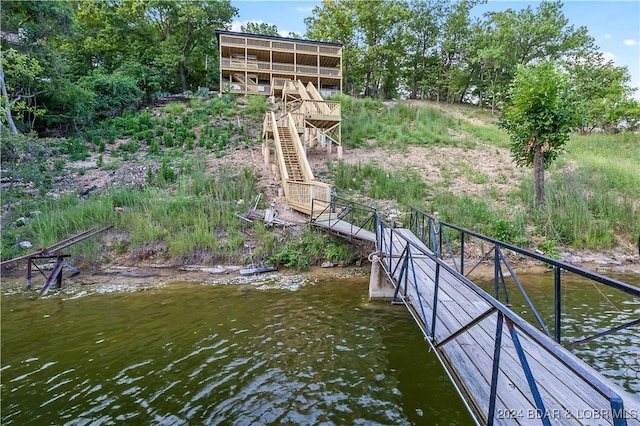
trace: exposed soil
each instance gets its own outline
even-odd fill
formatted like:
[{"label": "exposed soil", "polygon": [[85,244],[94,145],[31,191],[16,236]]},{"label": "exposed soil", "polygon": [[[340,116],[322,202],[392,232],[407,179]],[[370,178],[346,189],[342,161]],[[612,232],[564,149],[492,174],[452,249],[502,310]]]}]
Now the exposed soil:
[{"label": "exposed soil", "polygon": [[[510,191],[517,187],[522,176],[526,171],[515,166],[507,149],[499,148],[475,140],[473,149],[445,146],[426,147],[410,146],[404,151],[390,151],[385,148],[371,147],[344,150],[344,161],[350,164],[375,162],[379,166],[391,171],[408,169],[417,172],[428,186],[439,187],[446,186],[448,190],[458,195],[469,194],[480,194],[487,191],[500,195],[496,199],[506,201]],[[94,154],[85,161],[68,164],[72,170],[83,170],[79,172],[68,173],[56,183],[56,190],[49,194],[54,197],[66,192],[86,194],[113,186],[125,185],[144,186],[149,166],[155,170],[160,167],[160,162],[152,163],[135,160],[123,161],[119,168],[112,170],[97,169],[98,154]],[[212,273],[202,266],[190,271],[167,268],[170,264],[132,266],[129,254],[111,258],[111,262],[100,266],[94,273],[81,275],[66,281],[85,285],[107,281],[111,283],[121,280],[132,283],[202,280],[212,279]],[[279,196],[279,183],[276,179],[275,164],[264,164],[260,145],[235,150],[217,159],[213,153],[208,155],[207,164],[211,170],[223,167],[239,169],[249,166],[254,169],[261,189],[267,202],[275,202],[279,218],[292,224],[302,225],[307,222],[304,216],[289,209],[283,196]],[[562,253],[562,260],[595,270],[640,273],[640,261],[637,247],[628,244],[608,251],[569,251]],[[336,148],[330,154],[320,149],[311,149],[308,153],[308,158],[316,177],[328,175],[327,162],[337,162]],[[376,204],[382,207],[382,214],[397,213],[394,203],[377,200]],[[13,274],[22,286],[24,274],[17,270],[10,274],[3,272],[3,287]],[[481,125],[481,120],[447,108],[447,112]],[[116,149],[116,144],[108,147],[102,158],[110,160],[109,150]],[[460,133],[451,136],[462,140],[472,136]],[[478,248],[476,255],[479,259],[482,254]],[[141,250],[155,248],[142,247],[136,249]]]}]

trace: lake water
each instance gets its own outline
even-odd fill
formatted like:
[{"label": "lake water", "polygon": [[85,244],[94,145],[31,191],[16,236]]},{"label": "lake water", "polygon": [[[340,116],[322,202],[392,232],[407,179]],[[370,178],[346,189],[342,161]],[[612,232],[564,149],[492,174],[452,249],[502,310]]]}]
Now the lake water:
[{"label": "lake water", "polygon": [[[40,299],[22,293],[2,295],[1,423],[5,425],[70,424],[238,424],[368,424],[467,425],[473,422],[455,389],[405,308],[382,302],[368,302],[368,278],[314,279],[295,275],[245,284],[207,285],[176,283],[143,291],[59,294]],[[591,359],[628,390],[640,393],[640,381],[637,355],[640,344],[637,329],[617,334],[596,345],[590,344],[580,348],[581,355]],[[601,304],[599,292],[584,299],[584,285],[566,285],[567,310],[574,318],[567,323],[568,331],[602,327],[602,323],[640,314],[640,304],[612,294]],[[534,295],[546,287],[543,283],[530,285]],[[604,352],[607,345],[618,345],[615,356]],[[528,315],[514,296],[514,309]]]}]

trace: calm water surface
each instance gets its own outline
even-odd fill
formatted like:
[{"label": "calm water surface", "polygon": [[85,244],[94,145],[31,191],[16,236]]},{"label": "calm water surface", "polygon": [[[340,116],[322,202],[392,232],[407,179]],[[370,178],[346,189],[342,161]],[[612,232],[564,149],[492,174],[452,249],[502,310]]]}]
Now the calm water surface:
[{"label": "calm water surface", "polygon": [[292,285],[204,285],[174,284],[150,291],[88,295],[81,297],[58,295],[38,300],[20,294],[2,296],[2,367],[1,376],[2,424],[258,424],[281,423],[306,424],[387,424],[464,425],[472,423],[466,409],[405,308],[384,303],[368,303],[367,279],[357,278]]},{"label": "calm water surface", "polygon": [[[561,331],[562,343],[566,345],[640,318],[640,298],[636,298],[618,290],[590,281],[571,273],[563,272],[561,278],[562,327]],[[574,347],[572,351],[601,373],[626,390],[640,396],[640,326],[634,326]],[[519,275],[525,291],[552,335],[554,335],[554,279],[552,269],[545,273]],[[542,331],[542,329],[525,299],[512,278],[507,278],[506,283],[511,309]],[[630,273],[622,275],[608,274],[606,275],[640,288],[640,273]],[[494,294],[493,281],[477,281],[489,294]],[[500,302],[505,302],[503,290],[500,290]]]},{"label": "calm water surface", "polygon": [[[5,425],[42,424],[291,424],[377,424],[468,425],[473,421],[433,353],[404,307],[368,301],[368,278],[305,281],[290,278],[242,285],[200,285],[176,283],[147,291],[94,294],[57,294],[40,300],[24,294],[2,295],[1,423]],[[640,316],[640,302],[614,291],[563,275],[564,334],[567,339],[579,338]],[[637,327],[579,347],[576,352],[630,392],[640,393],[639,333]],[[548,325],[553,326],[552,273],[520,277]],[[533,321],[529,308],[510,286],[510,300],[515,311]],[[618,278],[640,286],[638,274]],[[490,282],[482,284],[490,291]]]}]

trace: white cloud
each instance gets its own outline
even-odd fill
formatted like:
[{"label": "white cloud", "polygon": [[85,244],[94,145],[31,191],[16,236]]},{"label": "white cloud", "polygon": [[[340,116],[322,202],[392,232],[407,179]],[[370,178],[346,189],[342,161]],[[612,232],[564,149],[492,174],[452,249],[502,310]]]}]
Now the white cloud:
[{"label": "white cloud", "polygon": [[603,62],[605,63],[609,61],[614,61],[616,60],[616,56],[613,53],[609,52],[603,52]]},{"label": "white cloud", "polygon": [[628,40],[624,40],[623,43],[628,46],[634,46],[638,44],[638,42],[636,40],[632,39],[626,39]]},{"label": "white cloud", "polygon": [[605,33],[604,37],[606,38],[604,39],[609,39],[611,38],[611,34],[609,33]]},{"label": "white cloud", "polygon": [[309,13],[313,11],[313,7],[301,7],[299,6],[295,8],[296,11],[302,13]]}]

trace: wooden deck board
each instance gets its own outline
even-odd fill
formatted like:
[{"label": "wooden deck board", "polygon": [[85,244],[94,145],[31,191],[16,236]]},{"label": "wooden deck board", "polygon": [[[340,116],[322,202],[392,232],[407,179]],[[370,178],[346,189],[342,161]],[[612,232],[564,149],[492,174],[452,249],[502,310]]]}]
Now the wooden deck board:
[{"label": "wooden deck board", "polygon": [[333,218],[322,219],[310,222],[315,226],[330,230],[339,234],[347,236],[351,238],[372,242],[376,242],[376,237],[375,233],[366,229],[359,227],[341,219]]},{"label": "wooden deck board", "polygon": [[[519,331],[518,336],[544,402],[553,424],[612,424],[612,418],[593,419],[588,416],[611,408],[609,402],[594,389],[548,352],[523,333]],[[441,353],[454,371],[461,385],[472,397],[471,403],[479,412],[487,414],[497,316],[495,312],[440,348]],[[498,383],[498,403],[496,407],[504,413],[505,408],[524,415],[518,419],[510,419],[506,424],[540,424],[540,420],[535,418],[535,405],[510,333],[504,323],[502,337],[501,362]],[[491,305],[451,273],[441,267],[435,341],[440,341],[486,311]],[[411,303],[416,316],[421,317],[424,308],[427,324],[431,325],[434,287],[435,262],[412,247],[413,268],[408,271],[407,298]],[[391,259],[392,271],[399,262],[407,240],[424,250],[431,253],[412,233],[404,229],[394,229],[393,240],[386,229],[385,241],[394,243]],[[640,402],[611,383],[612,388],[624,398],[626,411],[637,414]],[[627,423],[634,426],[640,422],[634,418],[628,418]],[[400,275],[401,265],[393,274],[396,282]],[[600,375],[583,363],[596,377]],[[419,289],[415,288],[414,274]]]}]

